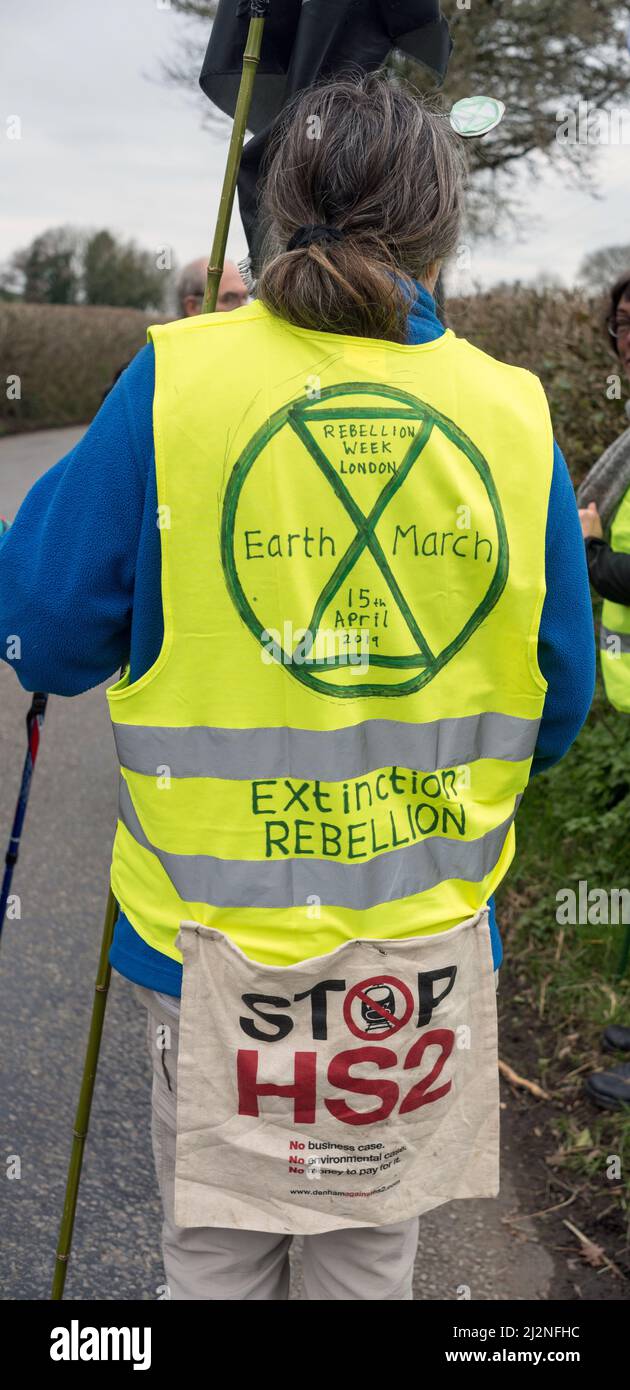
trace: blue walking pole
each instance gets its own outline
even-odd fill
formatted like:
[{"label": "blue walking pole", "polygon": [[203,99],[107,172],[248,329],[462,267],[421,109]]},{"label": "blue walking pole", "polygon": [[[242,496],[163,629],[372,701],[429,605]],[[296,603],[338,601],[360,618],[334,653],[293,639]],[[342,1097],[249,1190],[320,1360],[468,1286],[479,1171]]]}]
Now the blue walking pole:
[{"label": "blue walking pole", "polygon": [[47,694],[38,692],[33,695],[31,704],[26,717],[27,735],[27,749],[11,834],[5,858],[5,866],[0,897],[0,936],[3,928],[14,870],[17,862],[33,772],[39,748],[41,728],[44,720],[48,698]]},{"label": "blue walking pole", "polygon": [[[0,938],[3,929],[14,870],[18,859],[21,838],[27,807],[31,781],[39,747],[41,729],[45,715],[48,695],[38,692],[33,694],[31,704],[26,717],[27,735],[27,749],[19,792],[9,844],[5,857],[5,865],[0,894]],[[5,517],[0,516],[0,540],[9,531],[9,524]]]}]

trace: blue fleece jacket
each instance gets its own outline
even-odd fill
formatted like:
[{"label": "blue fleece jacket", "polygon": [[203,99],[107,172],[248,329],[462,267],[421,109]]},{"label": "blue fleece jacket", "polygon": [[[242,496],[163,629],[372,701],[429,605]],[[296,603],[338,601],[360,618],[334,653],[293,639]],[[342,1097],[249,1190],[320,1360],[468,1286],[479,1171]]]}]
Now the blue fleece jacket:
[{"label": "blue fleece jacket", "polygon": [[[78,445],[33,485],[7,535],[0,541],[0,656],[7,658],[7,637],[17,632],[21,637],[21,659],[9,661],[25,689],[75,696],[110,678],[129,660],[131,681],[138,679],[156,660],[164,637],[160,582],[160,534],[156,522],[157,496],[153,433],[154,356],[151,345],[140,351],[118,381]],[[546,592],[539,632],[539,665],[549,684],[531,773],[541,773],[562,758],[582,727],[592,700],[595,676],[595,644],[586,560],[572,484],[564,458],[556,444],[546,530]],[[145,944],[122,913],[116,926],[111,962],[119,972],[141,985],[177,996],[181,991],[181,966]],[[409,317],[409,342],[424,343],[444,334],[431,297],[421,286]],[[502,949],[491,898],[490,917],[495,968],[501,963]]]}]

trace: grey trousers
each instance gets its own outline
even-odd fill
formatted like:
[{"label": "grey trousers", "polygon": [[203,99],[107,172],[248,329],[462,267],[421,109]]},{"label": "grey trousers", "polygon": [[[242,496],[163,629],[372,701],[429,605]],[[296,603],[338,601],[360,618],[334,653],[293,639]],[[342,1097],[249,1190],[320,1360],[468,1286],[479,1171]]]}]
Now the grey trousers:
[{"label": "grey trousers", "polygon": [[[164,1211],[163,1254],[166,1279],[172,1300],[286,1300],[289,1295],[289,1260],[290,1236],[223,1228],[181,1228],[174,1222],[174,1192],[177,1088],[176,1084],[179,1008],[177,999],[135,986],[136,997],[147,1011],[147,1038],[153,1069],[152,1114],[152,1138],[157,1177]],[[418,1218],[393,1225],[342,1230],[304,1237],[302,1260],[302,1298],[311,1301],[412,1300],[412,1277],[418,1239]]]}]

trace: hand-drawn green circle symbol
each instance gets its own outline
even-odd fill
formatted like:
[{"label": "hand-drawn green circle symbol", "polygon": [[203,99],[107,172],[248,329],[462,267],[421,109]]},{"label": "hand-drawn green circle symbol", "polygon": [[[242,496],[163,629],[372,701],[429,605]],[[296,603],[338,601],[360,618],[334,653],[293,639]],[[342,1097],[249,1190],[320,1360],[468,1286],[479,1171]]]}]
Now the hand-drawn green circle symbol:
[{"label": "hand-drawn green circle symbol", "polygon": [[[310,689],[334,698],[401,697],[422,689],[458,653],[498,601],[507,581],[509,562],[508,540],[503,513],[489,464],[475,444],[453,421],[413,394],[380,383],[348,382],[324,388],[315,399],[293,398],[267,418],[245,446],[233,468],[226,488],[221,521],[221,557],[227,588],[239,614],[259,644],[269,652],[269,631],[246,594],[235,552],[235,525],[243,487],[268,445],[287,427],[302,443],[306,456],[318,469],[355,527],[354,537],[337,561],[317,600],[299,656],[282,650],[282,664],[288,673]],[[482,486],[493,515],[496,532],[497,557],[489,585],[455,637],[434,653],[392,570],[375,530],[378,523],[414,468],[427,464],[426,446],[435,428],[463,454]],[[415,650],[409,655],[369,652],[367,679],[356,680],[356,667],[341,656],[311,656],[323,614],[365,551],[370,552],[391,601],[403,619]],[[403,458],[367,513],[361,508],[308,425],[323,421],[389,421],[416,422]],[[377,679],[378,667],[401,671],[401,679],[395,683]],[[327,672],[337,672],[344,666],[344,681],[339,683],[321,678]],[[369,404],[360,404],[361,396],[370,396]]]}]

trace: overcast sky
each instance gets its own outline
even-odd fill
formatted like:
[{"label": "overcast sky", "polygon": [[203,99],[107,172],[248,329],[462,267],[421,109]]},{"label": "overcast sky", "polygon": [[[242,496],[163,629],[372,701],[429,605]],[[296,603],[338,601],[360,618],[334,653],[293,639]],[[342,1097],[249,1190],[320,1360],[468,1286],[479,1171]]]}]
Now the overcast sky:
[{"label": "overcast sky", "polygon": [[[0,262],[46,228],[65,223],[110,229],[149,248],[170,245],[179,264],[208,251],[214,226],[230,128],[227,122],[213,132],[201,127],[205,99],[166,86],[160,76],[161,62],[175,52],[184,22],[161,0],[20,0],[20,4],[4,4],[0,24],[0,110],[4,107],[0,138]],[[571,283],[583,254],[603,245],[630,241],[629,145],[603,147],[597,152],[600,199],[568,188],[552,173],[524,182],[520,195],[533,219],[520,240],[512,236],[475,245],[468,277],[483,284],[553,272]],[[239,258],[247,247],[236,211],[227,253]],[[5,139],[6,118],[17,115],[21,119],[22,139]]]}]

